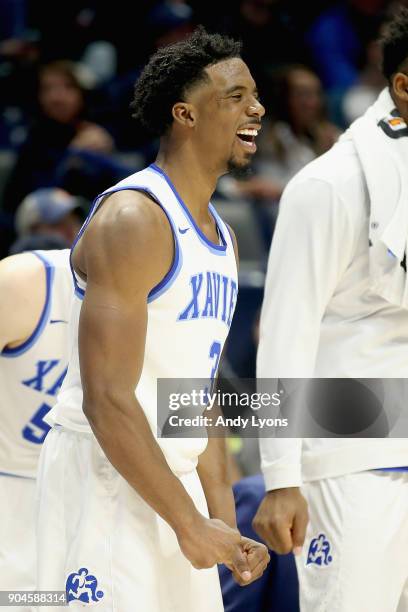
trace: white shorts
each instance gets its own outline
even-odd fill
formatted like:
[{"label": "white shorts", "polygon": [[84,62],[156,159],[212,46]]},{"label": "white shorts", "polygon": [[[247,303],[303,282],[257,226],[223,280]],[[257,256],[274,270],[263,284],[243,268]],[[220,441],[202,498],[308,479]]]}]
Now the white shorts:
[{"label": "white shorts", "polygon": [[[35,587],[35,481],[34,479],[0,475],[0,590],[20,590],[33,591]],[[6,610],[30,612],[30,607],[0,608]]]},{"label": "white shorts", "polygon": [[[102,612],[193,612],[222,612],[223,606],[217,568],[195,570],[181,552],[174,532],[128,484],[108,461],[93,435],[79,433],[56,427],[49,433],[43,447],[40,462],[38,484],[38,589],[43,590],[67,590],[70,607],[92,605]],[[208,516],[206,501],[197,473],[195,471],[179,477],[201,513]]]},{"label": "white shorts", "polygon": [[310,521],[302,554],[297,560],[300,589],[301,612],[408,612],[408,473],[370,471],[307,483],[301,490],[309,502]]}]

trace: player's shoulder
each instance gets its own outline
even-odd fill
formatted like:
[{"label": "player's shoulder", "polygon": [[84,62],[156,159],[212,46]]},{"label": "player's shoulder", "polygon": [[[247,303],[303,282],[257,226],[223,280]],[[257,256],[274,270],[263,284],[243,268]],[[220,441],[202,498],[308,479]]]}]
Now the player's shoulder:
[{"label": "player's shoulder", "polygon": [[323,206],[350,211],[353,214],[365,214],[368,196],[366,184],[362,167],[352,142],[340,139],[330,150],[307,165],[289,182],[284,192],[283,200],[287,203],[294,202],[302,206],[313,205],[317,206],[321,202]]},{"label": "player's shoulder", "polygon": [[145,278],[147,283],[151,277],[163,276],[170,265],[174,247],[174,239],[171,227],[166,214],[151,195],[142,191],[131,189],[125,189],[106,194],[105,199],[89,224],[73,254],[73,263],[76,270],[82,270],[89,280],[94,275],[109,276],[109,283],[113,278],[108,271],[114,269],[116,277],[128,277],[130,267],[139,273],[134,275],[135,282]]},{"label": "player's shoulder", "polygon": [[364,175],[362,167],[354,146],[350,140],[344,140],[340,139],[331,149],[308,164],[290,181],[289,186],[291,187],[310,182],[319,181],[326,183],[339,193],[345,192],[359,184],[364,184]]},{"label": "player's shoulder", "polygon": [[0,283],[3,288],[7,286],[11,287],[20,283],[25,282],[27,283],[34,282],[43,274],[44,265],[36,254],[32,252],[25,252],[19,254],[8,256],[0,261]]},{"label": "player's shoulder", "polygon": [[0,294],[4,302],[15,304],[16,309],[22,303],[26,304],[28,297],[34,308],[36,302],[42,302],[44,297],[46,284],[45,279],[45,268],[43,263],[40,258],[31,252],[27,252],[10,256],[0,261]]},{"label": "player's shoulder", "polygon": [[159,238],[161,232],[168,229],[168,223],[166,215],[153,196],[147,192],[131,189],[125,189],[107,194],[100,211],[90,225],[90,231],[98,232],[106,238],[119,236],[123,244],[127,239],[134,240],[136,236],[143,241],[148,238]]}]

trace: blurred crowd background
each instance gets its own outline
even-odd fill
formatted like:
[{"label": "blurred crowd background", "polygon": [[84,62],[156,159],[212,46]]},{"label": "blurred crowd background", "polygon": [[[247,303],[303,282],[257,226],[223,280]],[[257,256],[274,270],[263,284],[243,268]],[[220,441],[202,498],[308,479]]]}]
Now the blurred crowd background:
[{"label": "blurred crowd background", "polygon": [[27,0],[1,0],[0,5],[0,258],[25,248],[70,246],[94,197],[109,186],[153,161],[158,145],[131,117],[130,103],[135,82],[149,55],[161,46],[185,38],[201,22],[209,31],[229,34],[243,41],[243,56],[257,81],[261,98],[267,110],[250,178],[238,181],[226,176],[220,182],[213,203],[237,233],[241,257],[240,294],[223,370],[224,376],[254,377],[258,318],[262,297],[266,261],[282,192],[290,178],[310,161],[330,148],[344,129],[372,103],[385,84],[381,71],[378,39],[391,16],[407,1],[385,0],[352,0],[300,2],[296,0],[225,0],[219,3],[179,0],[105,3],[83,0],[49,3]]}]

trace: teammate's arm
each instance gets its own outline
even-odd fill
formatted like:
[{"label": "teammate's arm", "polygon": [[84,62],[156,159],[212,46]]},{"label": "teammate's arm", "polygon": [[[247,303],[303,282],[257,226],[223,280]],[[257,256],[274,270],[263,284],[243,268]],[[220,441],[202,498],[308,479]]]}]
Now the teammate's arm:
[{"label": "teammate's arm", "polygon": [[26,253],[8,257],[0,261],[0,352],[6,347],[11,348],[23,343],[33,333],[41,315],[45,300],[46,290],[46,276],[44,266],[36,256],[30,253]]},{"label": "teammate's arm", "polygon": [[[332,185],[317,179],[309,178],[301,182],[294,182],[285,192],[281,202],[280,211],[269,258],[264,301],[262,309],[257,367],[257,378],[307,378],[313,376],[314,372],[323,315],[340,279],[350,262],[356,242],[356,232],[345,205],[338,197]],[[308,518],[307,505],[299,489],[301,482],[301,439],[260,439],[262,467],[268,492],[258,511],[254,521],[254,528],[270,547],[279,553],[298,552],[303,545]]]},{"label": "teammate's arm", "polygon": [[246,558],[240,549],[241,535],[221,521],[207,519],[200,514],[178,478],[172,473],[159,446],[155,440],[146,417],[134,394],[142,370],[147,326],[147,298],[150,291],[164,276],[171,265],[174,250],[171,229],[163,211],[144,194],[127,191],[110,196],[108,204],[104,203],[89,226],[75,252],[74,263],[76,269],[86,275],[87,287],[79,321],[79,352],[82,383],[84,395],[83,408],[95,435],[110,462],[129,483],[145,500],[176,532],[182,551],[196,568],[210,567],[217,563],[231,563],[245,580],[251,578]]}]

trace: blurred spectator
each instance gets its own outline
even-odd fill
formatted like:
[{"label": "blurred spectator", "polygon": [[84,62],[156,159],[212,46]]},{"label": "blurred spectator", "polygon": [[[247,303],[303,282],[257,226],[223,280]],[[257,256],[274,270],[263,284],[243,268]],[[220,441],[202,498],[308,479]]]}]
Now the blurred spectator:
[{"label": "blurred spectator", "polygon": [[[347,126],[360,116],[364,114],[368,107],[374,103],[381,91],[387,84],[381,69],[381,50],[378,38],[368,41],[366,52],[366,56],[365,63],[358,77],[358,81],[351,88],[347,90],[342,103],[342,109],[345,122]],[[382,27],[380,33],[384,29]]]},{"label": "blurred spectator", "polygon": [[282,190],[293,176],[305,165],[315,158],[328,150],[334,143],[339,135],[339,129],[327,119],[323,90],[319,78],[309,69],[301,65],[294,65],[283,68],[276,79],[276,86],[275,103],[271,109],[276,117],[276,121],[266,121],[260,134],[259,143],[259,155],[256,163],[257,171],[260,176],[273,178]]},{"label": "blurred spectator", "polygon": [[32,235],[28,235],[17,239],[10,248],[9,255],[13,255],[27,251],[40,250],[45,250],[64,249],[69,247],[67,241],[55,234],[34,234]]},{"label": "blurred spectator", "polygon": [[61,189],[53,188],[44,188],[36,191],[26,196],[17,209],[15,217],[15,227],[18,238],[11,246],[7,254],[15,254],[23,251],[39,249],[70,248],[85,218],[85,212],[77,199]]},{"label": "blurred spectator", "polygon": [[29,235],[57,235],[67,242],[66,246],[71,246],[82,224],[85,215],[76,199],[63,190],[55,188],[44,188],[36,191],[26,196],[17,209],[15,217],[15,223],[17,235],[21,237]]},{"label": "blurred spectator", "polygon": [[331,115],[338,123],[343,120],[341,113],[341,104],[344,93],[351,87],[357,84],[367,44],[376,37],[383,19],[388,0],[344,0],[326,10],[315,20],[306,37],[311,53],[314,65],[325,87],[328,91]]},{"label": "blurred spectator", "polygon": [[356,83],[358,76],[358,70],[367,42],[375,37],[379,30],[387,0],[348,0],[344,2],[339,2],[333,7],[322,13],[314,22],[307,37],[312,53],[313,60],[324,86],[331,90],[345,90]]},{"label": "blurred spectator", "polygon": [[[12,217],[17,206],[26,194],[43,187],[60,186],[66,188],[69,192],[88,197],[93,197],[111,184],[125,176],[129,169],[120,166],[110,159],[109,154],[113,151],[114,145],[112,137],[103,127],[89,121],[86,116],[85,90],[75,64],[67,61],[57,61],[42,67],[39,76],[38,102],[39,110],[38,116],[19,152],[17,160],[7,181],[3,194],[3,210]],[[84,178],[79,181],[78,175]]]}]

